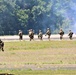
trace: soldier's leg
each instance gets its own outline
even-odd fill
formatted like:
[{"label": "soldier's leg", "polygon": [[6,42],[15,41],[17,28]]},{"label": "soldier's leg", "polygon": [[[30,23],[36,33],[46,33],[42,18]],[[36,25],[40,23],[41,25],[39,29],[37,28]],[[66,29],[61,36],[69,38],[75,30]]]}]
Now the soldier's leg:
[{"label": "soldier's leg", "polygon": [[4,51],[4,43],[3,41],[1,47],[2,51]]},{"label": "soldier's leg", "polygon": [[50,40],[50,35],[48,35],[48,39]]},{"label": "soldier's leg", "polygon": [[70,36],[70,40],[72,40],[72,36]]},{"label": "soldier's leg", "polygon": [[34,39],[34,34],[33,36],[33,41]]},{"label": "soldier's leg", "polygon": [[71,39],[71,37],[69,36],[70,41]]},{"label": "soldier's leg", "polygon": [[42,40],[42,37],[40,35],[40,40]]},{"label": "soldier's leg", "polygon": [[2,50],[4,53],[4,48],[2,46]]},{"label": "soldier's leg", "polygon": [[39,36],[38,34],[38,38],[39,40]]},{"label": "soldier's leg", "polygon": [[22,36],[20,36],[20,40],[22,40]]},{"label": "soldier's leg", "polygon": [[60,36],[60,40],[62,40],[62,36]]},{"label": "soldier's leg", "polygon": [[41,35],[41,39],[42,41],[42,37]]},{"label": "soldier's leg", "polygon": [[30,40],[31,42],[31,38],[30,36]]}]

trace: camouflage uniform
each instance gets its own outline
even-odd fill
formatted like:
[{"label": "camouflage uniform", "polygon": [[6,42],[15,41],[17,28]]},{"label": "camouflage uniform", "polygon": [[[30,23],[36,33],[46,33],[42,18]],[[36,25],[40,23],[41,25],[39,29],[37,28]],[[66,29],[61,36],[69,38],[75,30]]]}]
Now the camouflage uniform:
[{"label": "camouflage uniform", "polygon": [[4,50],[4,43],[3,40],[2,42],[0,38],[0,48],[3,52]]},{"label": "camouflage uniform", "polygon": [[21,30],[19,30],[18,36],[19,34],[19,39],[22,40],[23,38],[23,34]]},{"label": "camouflage uniform", "polygon": [[60,38],[62,41],[64,33],[64,32],[61,28],[59,34],[60,34]]},{"label": "camouflage uniform", "polygon": [[44,36],[48,35],[48,39],[50,40],[51,32],[49,28],[47,28],[46,35]]},{"label": "camouflage uniform", "polygon": [[29,31],[30,42],[33,38],[34,41],[34,32],[31,28]]},{"label": "camouflage uniform", "polygon": [[70,40],[72,40],[73,33],[70,29],[69,32],[69,34],[68,35]]},{"label": "camouflage uniform", "polygon": [[41,30],[39,30],[38,39],[42,40],[43,35]]}]

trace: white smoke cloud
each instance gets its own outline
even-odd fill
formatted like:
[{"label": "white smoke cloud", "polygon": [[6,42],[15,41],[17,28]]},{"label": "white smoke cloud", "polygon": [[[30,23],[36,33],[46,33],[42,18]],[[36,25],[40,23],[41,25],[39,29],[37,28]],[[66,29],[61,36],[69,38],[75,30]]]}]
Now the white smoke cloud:
[{"label": "white smoke cloud", "polygon": [[75,34],[76,32],[76,22],[73,26],[72,30]]}]

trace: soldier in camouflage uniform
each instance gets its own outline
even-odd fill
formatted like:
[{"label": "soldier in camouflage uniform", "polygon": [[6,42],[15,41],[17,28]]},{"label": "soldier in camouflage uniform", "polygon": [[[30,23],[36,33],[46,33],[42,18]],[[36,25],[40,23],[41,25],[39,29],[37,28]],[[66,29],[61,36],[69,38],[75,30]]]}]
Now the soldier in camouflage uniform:
[{"label": "soldier in camouflage uniform", "polygon": [[34,32],[31,28],[29,31],[30,42],[32,40],[34,40]]},{"label": "soldier in camouflage uniform", "polygon": [[23,34],[21,30],[19,30],[18,36],[19,34],[19,39],[22,40],[23,38]]},{"label": "soldier in camouflage uniform", "polygon": [[61,28],[59,33],[60,35],[60,40],[64,39],[63,38],[64,32]]},{"label": "soldier in camouflage uniform", "polygon": [[44,36],[48,35],[48,39],[50,40],[51,33],[50,28],[47,28],[46,35]]},{"label": "soldier in camouflage uniform", "polygon": [[43,35],[41,30],[39,30],[38,39],[42,40]]},{"label": "soldier in camouflage uniform", "polygon": [[69,32],[69,34],[68,35],[70,40],[72,40],[73,33],[70,29]]},{"label": "soldier in camouflage uniform", "polygon": [[0,48],[4,53],[4,43],[0,38]]}]

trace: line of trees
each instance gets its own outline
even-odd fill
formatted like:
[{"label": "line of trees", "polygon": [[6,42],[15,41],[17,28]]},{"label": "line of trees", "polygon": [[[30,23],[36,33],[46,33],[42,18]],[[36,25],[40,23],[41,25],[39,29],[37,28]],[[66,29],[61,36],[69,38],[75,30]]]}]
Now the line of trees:
[{"label": "line of trees", "polygon": [[37,32],[38,34],[38,30],[40,29],[44,32],[47,30],[45,29],[49,27],[50,28],[51,28],[52,33],[58,33],[60,28],[66,29],[65,30],[67,33],[67,29],[70,29],[72,25],[75,22],[73,22],[75,19],[75,10],[71,7],[73,7],[74,4],[75,6],[76,1],[74,0],[0,0],[0,35],[17,34],[19,29],[20,30],[21,30],[25,33],[23,34],[27,34],[29,29],[34,29],[36,34]]}]

